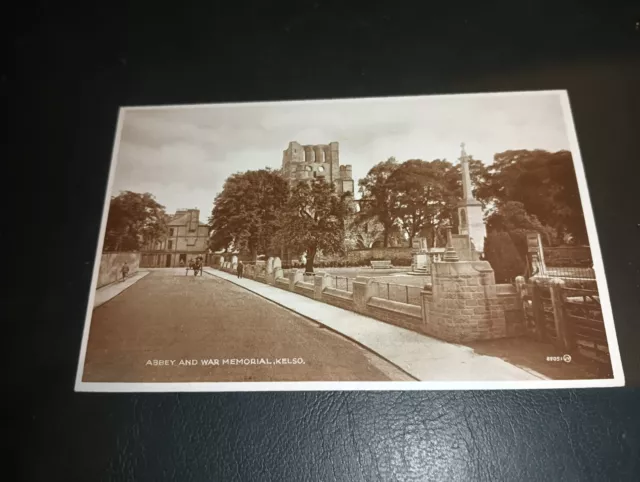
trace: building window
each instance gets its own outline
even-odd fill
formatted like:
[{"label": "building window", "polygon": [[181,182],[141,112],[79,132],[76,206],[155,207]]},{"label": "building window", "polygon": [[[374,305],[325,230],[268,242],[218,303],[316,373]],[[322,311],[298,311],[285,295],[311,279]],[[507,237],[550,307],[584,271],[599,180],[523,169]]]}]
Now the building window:
[{"label": "building window", "polygon": [[173,246],[173,242],[174,241],[170,240],[168,242],[168,250],[172,250]]},{"label": "building window", "polygon": [[169,231],[169,236],[173,237],[174,235],[174,228],[170,228]]}]

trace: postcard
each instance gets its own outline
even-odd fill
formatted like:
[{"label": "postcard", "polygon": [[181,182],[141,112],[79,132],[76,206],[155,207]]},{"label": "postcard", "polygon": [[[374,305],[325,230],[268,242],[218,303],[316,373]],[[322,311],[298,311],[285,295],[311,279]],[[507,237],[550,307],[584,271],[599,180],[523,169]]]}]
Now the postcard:
[{"label": "postcard", "polygon": [[604,268],[567,91],[537,91],[475,94],[202,105],[124,107],[120,109],[77,373],[76,392],[512,389],[607,387],[625,385]]}]

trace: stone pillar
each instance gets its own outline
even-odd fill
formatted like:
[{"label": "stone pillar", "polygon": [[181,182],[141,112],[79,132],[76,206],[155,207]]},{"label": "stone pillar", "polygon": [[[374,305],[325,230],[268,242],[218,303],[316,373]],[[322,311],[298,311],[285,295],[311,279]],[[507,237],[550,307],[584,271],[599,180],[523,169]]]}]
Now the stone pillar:
[{"label": "stone pillar", "polygon": [[527,246],[528,252],[527,259],[529,271],[532,276],[539,276],[543,277],[546,276],[546,266],[544,258],[544,252],[542,245],[541,237],[539,233],[527,233]]},{"label": "stone pillar", "polygon": [[515,281],[516,289],[518,298],[519,306],[523,311],[523,319],[525,319],[524,306],[524,298],[527,294],[526,279],[522,276],[516,276]]},{"label": "stone pillar", "polygon": [[430,313],[431,305],[433,298],[433,294],[431,290],[423,289],[421,292],[421,297],[422,317],[423,325],[428,325],[430,321]]},{"label": "stone pillar", "polygon": [[330,285],[331,278],[326,273],[322,272],[317,272],[314,277],[314,299],[322,301],[322,294],[325,288]]},{"label": "stone pillar", "polygon": [[369,278],[358,276],[353,282],[353,296],[355,311],[362,313],[366,313],[367,309],[367,303],[372,296],[377,296],[377,284],[371,282]]},{"label": "stone pillar", "polygon": [[533,314],[536,331],[536,337],[541,341],[546,340],[546,333],[544,311],[542,296],[542,291],[545,279],[535,279],[534,277],[532,292],[532,304]]},{"label": "stone pillar", "polygon": [[292,269],[289,273],[289,290],[293,292],[295,288],[295,283],[303,281],[303,278],[304,270],[296,269]]},{"label": "stone pillar", "polygon": [[448,262],[458,262],[459,258],[453,246],[451,230],[453,229],[450,225],[446,227],[447,233],[447,242],[446,249],[444,255],[443,261]]},{"label": "stone pillar", "polygon": [[313,162],[320,163],[324,163],[325,161],[325,153],[323,147],[324,146],[319,145],[315,146],[314,145],[315,157],[315,161]]},{"label": "stone pillar", "polygon": [[446,262],[435,264],[432,269],[432,299],[429,307],[428,320],[424,320],[426,332],[448,341],[461,342],[501,338],[506,336],[506,321],[504,311],[498,300],[493,270],[488,262],[484,261]]},{"label": "stone pillar", "polygon": [[233,255],[231,259],[231,267],[232,269],[236,269],[237,268],[238,260],[237,256],[235,255]]},{"label": "stone pillar", "polygon": [[463,198],[460,202],[458,211],[459,219],[459,234],[469,235],[476,251],[480,254],[484,253],[484,244],[486,236],[486,227],[484,223],[482,209],[482,204],[473,197],[472,185],[470,176],[469,163],[472,158],[465,152],[464,143],[462,143],[460,161],[462,176]]}]

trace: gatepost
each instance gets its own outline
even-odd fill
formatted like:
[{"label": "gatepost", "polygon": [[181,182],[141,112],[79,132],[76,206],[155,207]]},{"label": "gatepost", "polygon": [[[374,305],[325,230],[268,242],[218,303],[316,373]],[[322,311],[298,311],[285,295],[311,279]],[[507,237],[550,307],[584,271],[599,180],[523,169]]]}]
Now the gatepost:
[{"label": "gatepost", "polygon": [[289,273],[289,290],[293,292],[295,291],[295,286],[297,282],[299,282],[303,281],[303,276],[304,270],[300,269],[292,269]]},{"label": "gatepost", "polygon": [[567,352],[571,352],[573,347],[572,338],[569,326],[568,325],[564,310],[564,291],[565,281],[559,278],[554,278],[549,281],[550,296],[552,303],[554,319],[559,347]]},{"label": "gatepost", "polygon": [[330,276],[323,272],[317,272],[314,277],[314,299],[321,301],[322,299],[322,294],[325,288],[329,286],[330,282]]}]

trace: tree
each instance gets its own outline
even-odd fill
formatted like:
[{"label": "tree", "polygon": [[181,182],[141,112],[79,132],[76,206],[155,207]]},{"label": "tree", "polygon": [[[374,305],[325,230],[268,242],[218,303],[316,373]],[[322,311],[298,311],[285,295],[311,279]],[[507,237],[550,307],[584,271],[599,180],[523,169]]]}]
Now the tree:
[{"label": "tree", "polygon": [[270,244],[271,239],[278,228],[277,219],[288,198],[288,183],[276,172],[269,169],[260,170],[234,174],[226,180],[222,191],[216,197],[209,222],[212,232],[210,247],[214,251],[232,248],[250,253],[253,260],[257,258],[258,254],[266,251]]},{"label": "tree", "polygon": [[315,256],[320,251],[326,254],[334,254],[342,252],[344,248],[346,222],[349,215],[349,199],[352,193],[346,193],[340,196],[336,194],[334,186],[321,179],[314,179],[309,183],[303,182],[294,187],[279,221],[279,229],[274,237],[274,243],[278,245],[287,245],[293,249],[306,252],[306,272],[312,273]]},{"label": "tree", "polygon": [[456,169],[450,162],[439,160],[430,161],[410,160],[401,164],[390,177],[389,184],[395,193],[394,203],[392,212],[408,236],[410,245],[416,236],[427,233],[431,235],[433,246],[439,227],[453,217],[461,190],[456,182],[452,182]]},{"label": "tree", "polygon": [[528,233],[535,232],[540,234],[544,245],[553,245],[555,242],[556,234],[554,229],[541,223],[536,216],[529,214],[525,209],[523,203],[512,201],[497,204],[494,211],[487,217],[486,222],[488,232],[505,232],[509,234],[513,241],[521,256],[527,257],[527,242],[526,237]]},{"label": "tree", "polygon": [[166,235],[168,218],[164,206],[160,205],[151,193],[137,193],[130,191],[124,191],[111,199],[107,222],[104,246],[104,251],[135,251],[147,244],[153,244]]},{"label": "tree", "polygon": [[361,194],[360,209],[356,219],[360,223],[365,223],[371,221],[376,221],[380,223],[383,229],[383,243],[384,247],[389,247],[389,239],[394,227],[398,221],[394,211],[395,200],[396,194],[388,180],[398,167],[398,165],[395,158],[391,157],[386,161],[377,164],[371,168],[365,178],[359,180],[359,190]]},{"label": "tree", "polygon": [[520,255],[512,239],[507,232],[492,232],[487,235],[485,243],[485,248],[484,257],[491,265],[494,271],[495,279],[497,283],[506,283],[513,282],[516,277],[525,273],[526,267],[522,257]]},{"label": "tree", "polygon": [[510,150],[495,155],[493,164],[489,166],[487,181],[479,188],[479,197],[495,203],[514,201],[521,203],[528,214],[536,217],[541,223],[554,229],[560,239],[567,238],[576,243],[587,243],[588,239],[572,156],[569,151],[561,151],[553,153],[542,150]]}]

